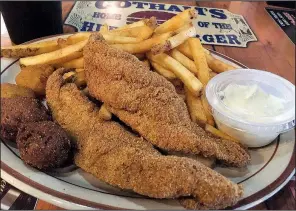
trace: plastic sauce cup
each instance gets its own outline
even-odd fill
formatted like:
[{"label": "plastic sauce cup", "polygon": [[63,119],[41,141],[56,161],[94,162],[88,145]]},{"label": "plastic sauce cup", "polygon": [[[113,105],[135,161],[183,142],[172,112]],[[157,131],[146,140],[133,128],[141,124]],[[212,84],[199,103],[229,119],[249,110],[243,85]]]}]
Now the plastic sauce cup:
[{"label": "plastic sauce cup", "polygon": [[[208,101],[212,108],[213,116],[219,129],[229,135],[239,140],[243,144],[250,147],[260,147],[271,143],[278,135],[295,127],[295,86],[284,78],[265,71],[250,69],[236,69],[238,70],[229,71],[219,74],[210,80],[206,88],[206,96]],[[253,116],[249,114],[236,113],[227,107],[220,98],[218,93],[226,88],[228,84],[249,85],[257,85],[267,93],[275,96],[285,101],[284,108],[280,113],[275,116]]]}]

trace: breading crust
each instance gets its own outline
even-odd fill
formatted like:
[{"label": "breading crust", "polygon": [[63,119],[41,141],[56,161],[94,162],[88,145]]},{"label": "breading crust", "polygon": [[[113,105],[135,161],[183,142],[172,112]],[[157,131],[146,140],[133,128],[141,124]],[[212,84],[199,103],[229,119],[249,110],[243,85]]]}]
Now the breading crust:
[{"label": "breading crust", "polygon": [[177,94],[173,85],[163,77],[151,71],[145,66],[134,56],[121,50],[109,46],[102,38],[99,34],[93,34],[90,39],[84,50],[85,66],[85,74],[90,94],[94,97],[104,102],[109,110],[154,145],[168,151],[196,154],[200,154],[206,157],[211,157],[216,158],[226,164],[232,166],[241,167],[246,165],[250,160],[250,156],[247,149],[236,143],[230,141],[217,138],[206,132],[195,123],[191,122],[185,103]]},{"label": "breading crust", "polygon": [[[54,118],[72,137],[76,142],[78,150],[75,156],[75,163],[84,170],[92,174],[105,182],[123,189],[133,190],[137,193],[155,198],[174,198],[187,197],[190,202],[193,199],[204,208],[211,209],[220,209],[234,204],[238,201],[242,194],[242,188],[216,172],[192,159],[173,156],[162,156],[152,145],[142,138],[138,137],[124,129],[120,124],[112,121],[101,121],[98,115],[98,108],[85,97],[77,88],[74,84],[65,84],[61,75],[68,70],[61,69],[54,72],[48,81],[46,91],[47,101],[53,113]],[[192,208],[192,203],[182,203],[188,208]]]}]

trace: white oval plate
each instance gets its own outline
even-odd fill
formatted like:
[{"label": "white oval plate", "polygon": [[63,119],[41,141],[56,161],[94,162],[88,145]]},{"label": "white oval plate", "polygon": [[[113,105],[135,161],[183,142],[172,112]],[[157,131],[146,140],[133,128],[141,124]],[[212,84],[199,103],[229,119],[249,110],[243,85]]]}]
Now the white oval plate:
[{"label": "white oval plate", "polygon": [[[20,158],[17,149],[12,145],[1,140],[1,177],[12,185],[29,194],[48,202],[67,209],[88,209],[92,208],[111,209],[167,209],[171,210],[176,209],[185,209],[175,200],[157,200],[140,196],[134,193],[126,192],[110,186],[100,181],[89,174],[78,168],[68,168],[69,171],[51,172],[41,172],[24,164]],[[272,196],[284,186],[295,173],[295,131],[292,130],[281,135],[272,143],[265,147],[254,149],[250,149],[252,159],[250,164],[245,169],[224,168],[218,167],[214,169],[231,180],[244,186],[244,196],[232,209],[248,209],[258,204]],[[15,83],[15,78],[20,69],[18,60],[14,59],[1,58],[1,82]],[[214,56],[228,63],[238,67],[246,67],[238,62],[230,58],[212,51]],[[66,37],[70,35],[62,35],[53,37],[40,39],[31,42],[39,42],[43,40],[55,39],[58,37]]]}]

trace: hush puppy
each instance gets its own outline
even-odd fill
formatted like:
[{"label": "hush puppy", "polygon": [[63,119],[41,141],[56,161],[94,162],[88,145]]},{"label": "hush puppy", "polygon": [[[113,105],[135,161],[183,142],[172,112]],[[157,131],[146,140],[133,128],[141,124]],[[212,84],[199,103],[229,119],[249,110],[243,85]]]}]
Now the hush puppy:
[{"label": "hush puppy", "polygon": [[30,165],[39,169],[47,169],[61,167],[68,159],[71,152],[71,143],[65,131],[57,124],[53,122],[49,121],[45,121],[41,122],[35,122],[31,123],[23,124],[20,129],[17,136],[17,144],[22,159],[26,164]]},{"label": "hush puppy", "polygon": [[41,102],[36,99],[29,97],[18,97],[14,98],[1,98],[1,120],[0,137],[6,140],[15,141],[19,126],[23,123],[35,122],[42,121],[50,120],[51,118],[45,106],[41,104]]},{"label": "hush puppy", "polygon": [[46,83],[49,76],[53,73],[55,69],[51,66],[42,64],[44,65],[37,65],[29,66],[22,68],[21,72],[16,76],[15,80],[17,85],[18,85],[32,89],[34,91],[36,95],[41,96],[45,95],[45,93]]},{"label": "hush puppy", "polygon": [[1,98],[5,98],[22,97],[30,97],[35,98],[35,96],[34,92],[30,89],[25,87],[19,86],[15,84],[6,83],[2,83],[4,84],[1,84]]}]

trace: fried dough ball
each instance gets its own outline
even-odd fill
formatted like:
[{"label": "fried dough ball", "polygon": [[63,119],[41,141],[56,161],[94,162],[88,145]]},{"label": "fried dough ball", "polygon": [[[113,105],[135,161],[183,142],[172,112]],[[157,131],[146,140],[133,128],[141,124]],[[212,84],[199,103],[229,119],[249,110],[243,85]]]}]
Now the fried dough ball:
[{"label": "fried dough ball", "polygon": [[30,165],[39,169],[47,169],[61,167],[68,159],[70,155],[71,151],[71,143],[65,131],[57,124],[53,122],[49,121],[44,121],[42,122],[35,122],[31,123],[23,124],[20,129],[17,136],[17,144],[22,159],[26,164]]},{"label": "fried dough ball", "polygon": [[51,119],[46,108],[36,99],[29,97],[18,97],[14,98],[1,98],[1,122],[0,135],[3,139],[11,141],[15,141],[15,140],[19,126],[23,123],[43,121],[49,120]]},{"label": "fried dough ball", "polygon": [[35,96],[34,92],[30,89],[25,87],[19,86],[15,84],[6,83],[2,83],[4,84],[1,84],[1,98],[5,98],[22,97],[30,97],[35,98]]},{"label": "fried dough ball", "polygon": [[41,96],[45,95],[45,93],[46,83],[49,76],[53,73],[55,69],[51,66],[42,64],[44,65],[37,65],[29,66],[22,68],[21,72],[17,75],[15,80],[17,85],[18,85],[32,89],[35,93],[37,95]]}]

